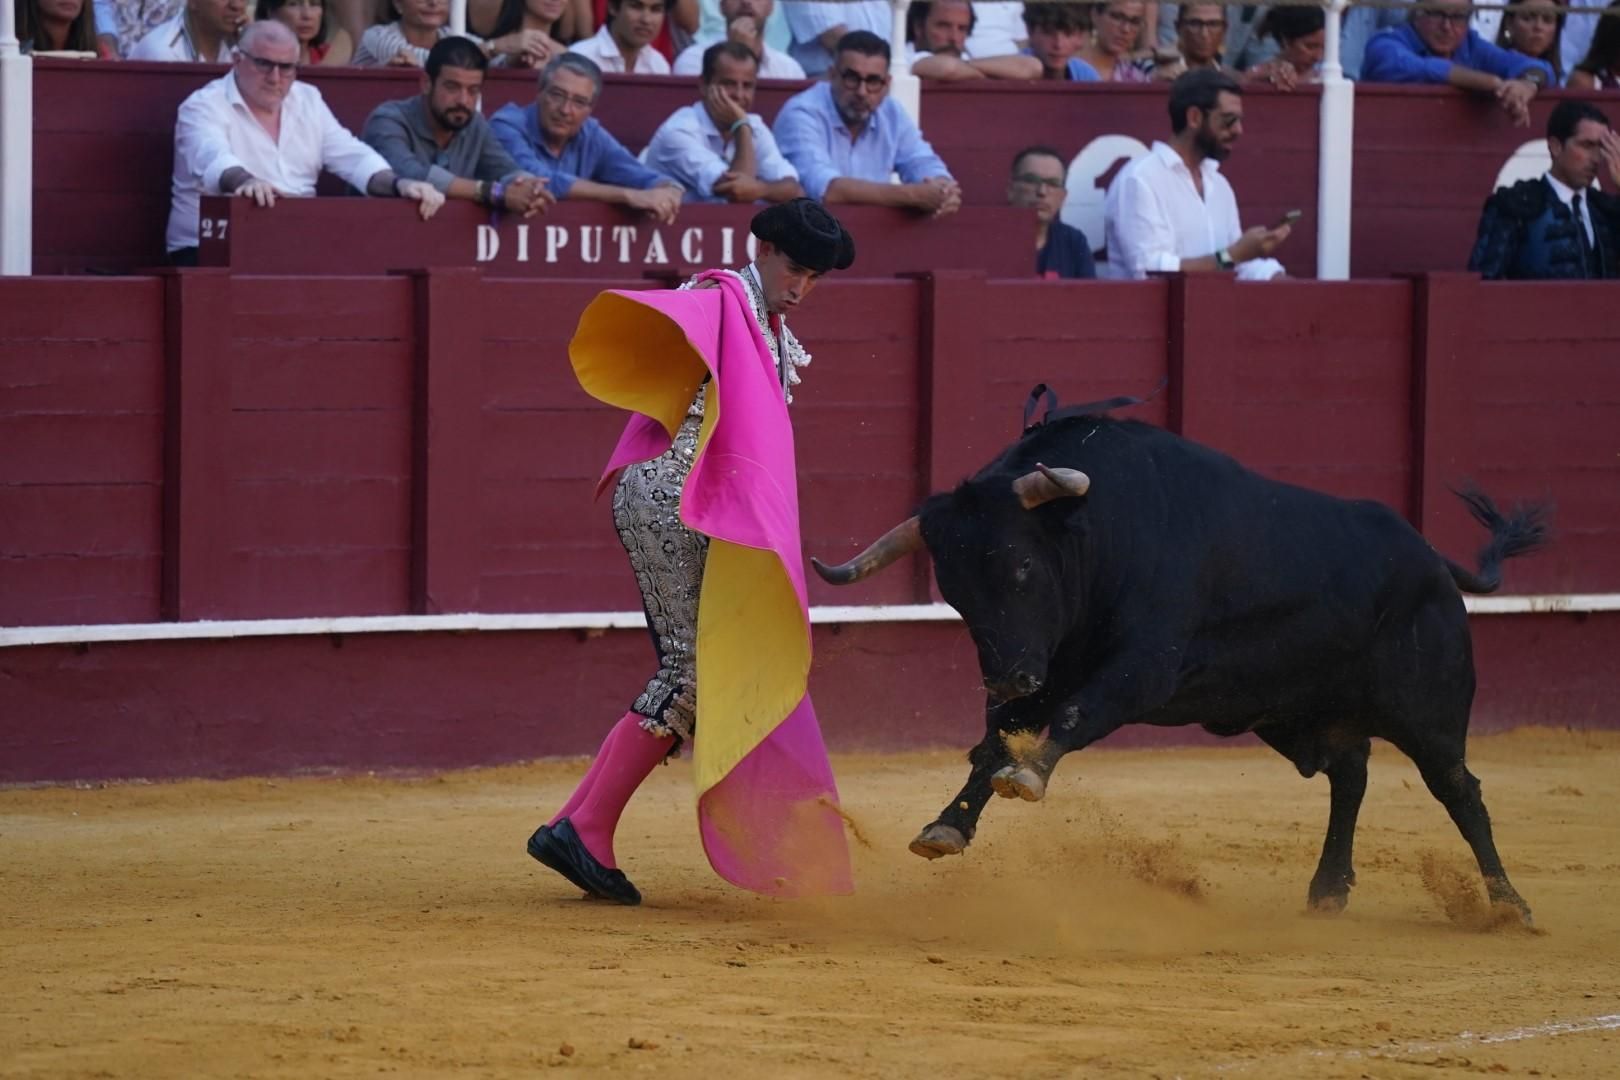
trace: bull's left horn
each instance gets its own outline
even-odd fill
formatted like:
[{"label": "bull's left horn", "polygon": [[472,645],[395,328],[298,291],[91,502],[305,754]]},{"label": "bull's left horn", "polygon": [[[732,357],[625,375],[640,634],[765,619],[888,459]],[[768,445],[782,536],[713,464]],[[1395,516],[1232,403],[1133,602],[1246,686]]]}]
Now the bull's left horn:
[{"label": "bull's left horn", "polygon": [[1090,481],[1086,474],[1078,470],[1069,468],[1050,468],[1037,462],[1036,471],[1023,475],[1013,482],[1012,488],[1024,509],[1032,509],[1054,499],[1083,496],[1089,489]]},{"label": "bull's left horn", "polygon": [[903,557],[923,547],[919,519],[912,516],[890,530],[854,559],[836,566],[828,566],[812,556],[811,563],[817,573],[826,581],[835,585],[845,585],[860,581]]}]

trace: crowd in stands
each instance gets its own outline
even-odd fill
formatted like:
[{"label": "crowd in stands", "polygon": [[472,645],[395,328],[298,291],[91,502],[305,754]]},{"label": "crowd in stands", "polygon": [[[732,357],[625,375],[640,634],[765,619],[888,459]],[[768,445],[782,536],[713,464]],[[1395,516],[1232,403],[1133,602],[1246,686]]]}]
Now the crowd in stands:
[{"label": "crowd in stands", "polygon": [[[562,199],[607,202],[672,223],[684,202],[781,202],[805,195],[829,204],[876,205],[945,217],[961,208],[962,190],[911,117],[890,94],[896,66],[926,80],[1062,80],[1171,85],[1171,135],[1119,175],[1106,198],[1112,271],[1126,277],[1179,268],[1235,270],[1240,277],[1271,278],[1283,270],[1269,255],[1287,238],[1289,222],[1241,230],[1235,195],[1217,167],[1241,134],[1244,86],[1289,90],[1320,80],[1326,30],[1323,7],[1117,0],[1011,2],[924,0],[911,4],[905,42],[892,42],[889,0],[469,0],[467,34],[450,33],[448,0],[232,0],[15,0],[23,50],[135,60],[230,64],[232,69],[193,94],[178,111],[169,251],[179,263],[195,258],[197,198],[206,193],[239,194],[269,206],[278,197],[313,194],[319,171],[331,171],[365,194],[413,198],[427,217],[448,197],[532,217]],[[1466,0],[1351,7],[1342,22],[1341,53],[1347,75],[1365,82],[1446,84],[1493,99],[1516,124],[1529,124],[1531,101],[1546,87],[1620,88],[1620,0],[1571,16],[1547,0],[1511,0],[1505,10],[1475,11]],[[1612,199],[1597,190],[1571,203],[1580,169],[1555,167],[1544,187],[1490,209],[1493,256],[1475,261],[1512,268],[1503,223],[1559,218],[1570,242],[1585,222],[1587,242],[1530,263],[1620,273],[1606,248]],[[1034,211],[1037,273],[1083,278],[1095,272],[1089,241],[1061,221],[1064,159],[1046,147],[1030,147],[1013,160],[1007,201]],[[634,154],[593,116],[604,90],[603,72],[698,78],[697,99],[665,119],[644,150]],[[377,107],[357,138],[341,127],[312,85],[296,81],[300,67],[342,65],[420,68],[421,94]],[[1556,163],[1562,146],[1587,145],[1606,186],[1620,186],[1620,143],[1602,120],[1602,133],[1569,130],[1569,117],[1548,139]],[[531,68],[538,74],[535,99],[482,116],[480,91],[491,67]],[[788,100],[770,124],[752,108],[761,79],[816,80]]]}]

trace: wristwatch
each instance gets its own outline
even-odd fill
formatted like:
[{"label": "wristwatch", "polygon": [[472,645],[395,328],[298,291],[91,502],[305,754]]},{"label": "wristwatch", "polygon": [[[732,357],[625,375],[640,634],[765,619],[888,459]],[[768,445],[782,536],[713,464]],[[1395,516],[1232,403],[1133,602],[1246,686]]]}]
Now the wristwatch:
[{"label": "wristwatch", "polygon": [[1230,254],[1228,249],[1225,248],[1215,251],[1215,257],[1218,267],[1222,270],[1233,270],[1236,264]]},{"label": "wristwatch", "polygon": [[1547,80],[1545,74],[1538,68],[1531,67],[1527,69],[1517,77],[1522,80],[1529,82],[1538,88],[1544,88]]}]

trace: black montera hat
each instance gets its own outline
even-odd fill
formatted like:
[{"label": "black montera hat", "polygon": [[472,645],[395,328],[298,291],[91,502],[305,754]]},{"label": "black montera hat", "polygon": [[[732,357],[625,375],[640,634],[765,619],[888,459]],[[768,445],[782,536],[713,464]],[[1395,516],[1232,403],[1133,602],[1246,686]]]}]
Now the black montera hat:
[{"label": "black montera hat", "polygon": [[750,228],[755,237],[773,244],[800,265],[818,272],[847,269],[853,263],[855,256],[854,240],[843,225],[815,200],[802,197],[769,207],[754,216]]}]

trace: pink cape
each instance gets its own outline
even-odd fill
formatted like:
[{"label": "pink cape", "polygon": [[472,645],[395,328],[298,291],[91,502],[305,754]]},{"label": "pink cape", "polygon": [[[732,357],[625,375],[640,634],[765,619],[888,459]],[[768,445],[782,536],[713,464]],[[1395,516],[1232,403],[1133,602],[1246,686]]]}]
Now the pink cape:
[{"label": "pink cape", "polygon": [[[716,589],[739,589],[732,574],[722,587],[713,569],[720,545],[713,544],[700,605],[698,764],[700,834],[711,865],[725,881],[773,897],[848,893],[854,888],[836,785],[807,688],[810,628],[800,537],[792,431],[778,373],[743,285],[733,275],[712,271],[700,276],[717,282],[714,289],[603,293],[583,315],[570,352],[586,390],[620,407],[649,407],[633,393],[606,394],[585,372],[604,353],[634,365],[670,364],[667,348],[650,348],[654,337],[625,316],[624,300],[651,310],[674,325],[711,376],[705,430],[682,496],[681,519],[688,527],[715,540],[775,554],[775,560],[745,562],[765,569],[753,583],[742,582],[742,600],[714,595]],[[776,680],[780,687],[754,698],[721,692],[714,679],[772,682],[767,661],[706,667],[703,610],[726,611],[747,631],[749,620],[781,620],[792,604],[771,606],[763,597],[788,595],[780,587],[782,574],[797,600],[797,627],[789,631],[803,658],[803,669]],[[623,467],[659,456],[672,445],[673,431],[698,388],[688,383],[664,396],[686,395],[675,410],[659,402],[660,419],[639,411],[630,419],[598,486],[599,495]],[[705,776],[705,753],[723,746],[737,746],[720,775]],[[706,712],[716,701],[754,701],[754,707]],[[787,628],[761,626],[759,642]]]}]

